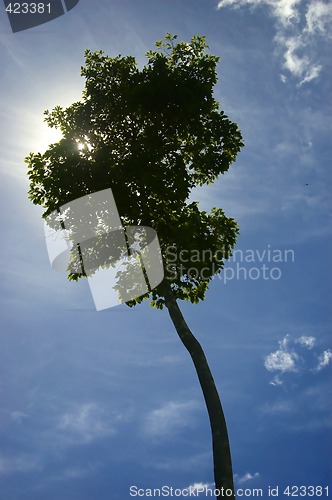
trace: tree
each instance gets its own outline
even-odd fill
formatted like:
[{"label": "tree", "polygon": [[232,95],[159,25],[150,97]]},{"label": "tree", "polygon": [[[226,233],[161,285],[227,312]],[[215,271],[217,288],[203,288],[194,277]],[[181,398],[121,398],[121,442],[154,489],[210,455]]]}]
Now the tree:
[{"label": "tree", "polygon": [[[166,306],[179,336],[191,357],[197,373],[208,411],[212,435],[215,486],[221,492],[216,498],[223,498],[222,488],[232,490],[235,499],[230,449],[225,419],[219,396],[203,350],[186,323],[176,300],[188,300],[195,304],[204,299],[212,277],[221,271],[225,260],[230,256],[238,234],[238,224],[218,207],[208,213],[199,210],[198,202],[189,202],[188,198],[193,188],[211,183],[228,170],[243,145],[241,134],[236,124],[228,119],[213,96],[213,90],[217,80],[217,65],[219,58],[206,52],[208,47],[203,36],[194,36],[189,43],[176,41],[178,36],[167,34],[164,41],[156,41],[156,49],[147,53],[147,64],[140,69],[132,56],[108,57],[101,51],[85,51],[85,66],[80,69],[86,83],[81,100],[64,109],[58,106],[51,111],[45,111],[45,120],[49,126],[60,129],[64,137],[57,143],[51,144],[45,153],[30,154],[26,159],[30,183],[29,198],[46,209],[42,217],[47,217],[61,206],[87,194],[111,188],[124,225],[141,225],[151,227],[157,232],[162,252],[165,276],[161,284],[146,294],[128,302],[129,307],[151,298],[151,305],[161,309]],[[76,280],[84,276],[86,272],[74,272],[72,267],[68,272],[68,279]],[[195,257],[183,259],[183,253],[195,249]]]}]

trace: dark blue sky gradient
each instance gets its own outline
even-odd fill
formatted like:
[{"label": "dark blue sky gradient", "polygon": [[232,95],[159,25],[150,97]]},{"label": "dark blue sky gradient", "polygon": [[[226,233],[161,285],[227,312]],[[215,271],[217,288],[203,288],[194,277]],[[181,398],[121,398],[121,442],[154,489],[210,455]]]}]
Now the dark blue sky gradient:
[{"label": "dark blue sky gradient", "polygon": [[[225,265],[236,273],[227,283],[217,277],[212,282],[204,304],[181,304],[181,309],[205,351],[221,395],[229,429],[237,488],[263,489],[263,498],[268,498],[268,486],[327,485],[331,482],[331,257],[331,172],[331,102],[330,17],[325,13],[324,29],[305,35],[305,13],[314,0],[298,3],[299,22],[291,21],[286,27],[267,5],[246,7],[238,0],[239,10],[224,6],[217,11],[217,1],[81,1],[72,11],[45,25],[13,34],[5,11],[0,12],[1,103],[0,116],[1,293],[0,339],[0,498],[6,500],[130,500],[130,485],[154,489],[164,485],[182,489],[198,483],[212,486],[213,472],[208,418],[194,369],[166,312],[153,310],[145,303],[132,309],[122,306],[96,313],[87,282],[68,283],[65,276],[50,269],[43,233],[42,211],[27,200],[28,182],[23,158],[31,151],[40,151],[50,139],[43,124],[43,110],[79,101],[84,82],[79,73],[85,49],[103,50],[111,56],[133,54],[142,66],[146,52],[169,31],[188,41],[194,34],[205,34],[212,53],[221,57],[216,97],[231,120],[237,121],[246,143],[235,165],[212,186],[195,191],[192,195],[205,210],[218,205],[241,224],[237,248],[243,251],[294,250],[295,261],[281,262],[236,260]],[[249,272],[264,265],[281,269],[280,279],[250,279]],[[285,67],[286,43],[302,34],[303,46],[291,54]],[[316,77],[304,82],[305,75],[318,63],[321,68]],[[237,267],[245,268],[241,275],[236,279]],[[311,349],[303,344],[313,336]]]}]

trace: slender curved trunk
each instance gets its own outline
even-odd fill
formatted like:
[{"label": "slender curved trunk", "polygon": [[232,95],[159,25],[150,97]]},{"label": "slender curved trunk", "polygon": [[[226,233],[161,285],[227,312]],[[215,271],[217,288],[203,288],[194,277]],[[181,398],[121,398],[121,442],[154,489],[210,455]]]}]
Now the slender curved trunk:
[{"label": "slender curved trunk", "polygon": [[181,340],[191,357],[195,367],[208,411],[212,435],[212,439],[215,488],[218,493],[216,497],[218,500],[224,498],[235,500],[233,477],[230,448],[226,423],[220,399],[207,361],[203,350],[200,344],[194,336],[186,323],[168,282],[164,279],[162,286],[166,306],[176,330]]}]

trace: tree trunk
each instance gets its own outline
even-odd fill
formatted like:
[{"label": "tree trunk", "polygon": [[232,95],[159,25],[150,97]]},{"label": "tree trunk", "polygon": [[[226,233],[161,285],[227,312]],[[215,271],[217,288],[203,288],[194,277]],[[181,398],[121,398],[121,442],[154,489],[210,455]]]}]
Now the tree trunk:
[{"label": "tree trunk", "polygon": [[186,323],[168,282],[165,278],[161,286],[165,300],[165,303],[176,330],[182,342],[192,358],[199,380],[205,401],[209,416],[212,435],[213,458],[214,464],[214,476],[217,499],[227,498],[235,500],[233,477],[230,448],[226,423],[222,407],[217,389],[203,350],[200,344],[194,336]]}]

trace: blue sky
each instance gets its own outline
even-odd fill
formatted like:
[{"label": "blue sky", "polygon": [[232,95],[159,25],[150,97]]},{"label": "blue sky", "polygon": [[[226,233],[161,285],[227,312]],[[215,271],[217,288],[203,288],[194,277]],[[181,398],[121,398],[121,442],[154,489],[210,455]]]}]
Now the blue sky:
[{"label": "blue sky", "polygon": [[239,251],[226,266],[226,273],[212,282],[204,304],[180,304],[186,319],[204,348],[221,395],[228,423],[237,489],[258,490],[268,499],[268,486],[279,487],[279,497],[286,485],[328,485],[331,480],[331,371],[332,361],[331,320],[331,69],[332,5],[324,0],[143,0],[98,0],[82,0],[72,11],[47,24],[13,35],[4,8],[0,8],[1,107],[0,162],[1,243],[0,414],[0,489],[3,500],[50,500],[130,499],[130,485],[145,489],[165,486],[182,489],[195,485],[211,486],[213,475],[208,418],[194,370],[166,312],[151,309],[147,303],[130,310],[124,306],[96,312],[87,282],[68,283],[64,274],[54,272],[50,266],[43,234],[42,211],[27,200],[28,183],[23,158],[31,151],[43,150],[51,138],[43,124],[43,111],[58,105],[66,106],[80,98],[84,83],[80,75],[84,49],[103,50],[110,56],[132,54],[143,65],[145,52],[169,31],[187,41],[194,35],[206,35],[211,53],[220,56],[219,79],[215,92],[222,108],[240,127],[246,144],[230,171],[213,185],[192,194],[205,210],[218,205],[239,222],[241,233],[236,247]]}]

